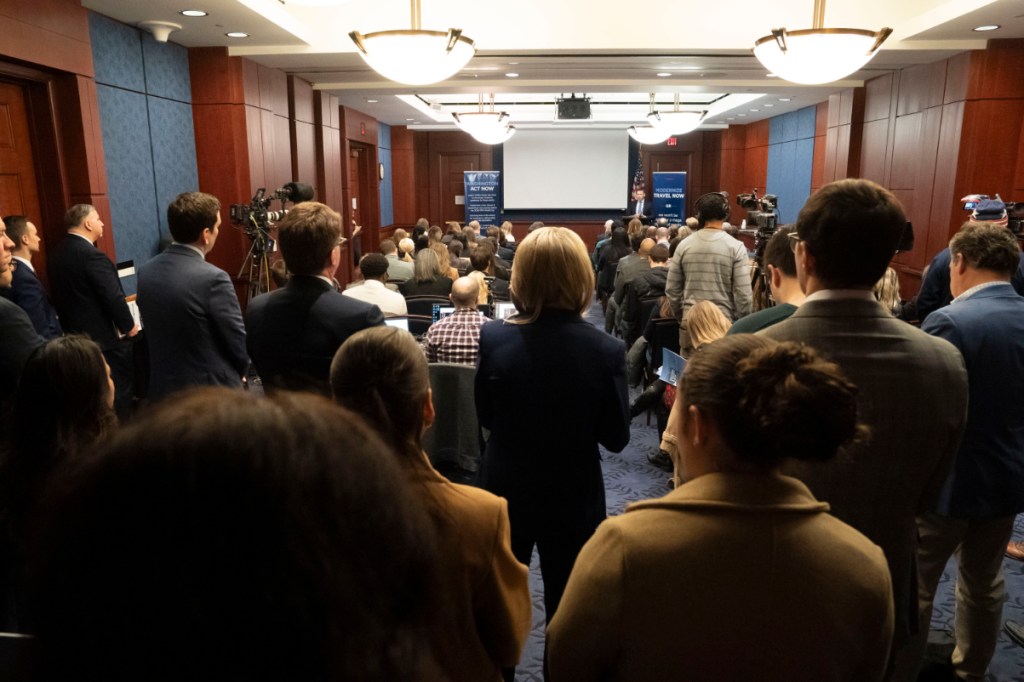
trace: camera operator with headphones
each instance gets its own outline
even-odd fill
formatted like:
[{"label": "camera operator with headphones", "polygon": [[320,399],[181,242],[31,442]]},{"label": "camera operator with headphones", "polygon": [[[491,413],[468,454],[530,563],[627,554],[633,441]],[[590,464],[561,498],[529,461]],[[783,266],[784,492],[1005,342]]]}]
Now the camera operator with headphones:
[{"label": "camera operator with headphones", "polygon": [[[752,297],[749,256],[745,245],[722,230],[730,211],[728,196],[725,192],[712,192],[699,197],[695,206],[699,229],[681,242],[670,261],[666,290],[674,315],[681,320],[686,311],[699,300],[707,300],[717,305],[731,321],[735,321],[752,312]],[[680,347],[685,356],[691,346],[685,327],[680,326]]]}]

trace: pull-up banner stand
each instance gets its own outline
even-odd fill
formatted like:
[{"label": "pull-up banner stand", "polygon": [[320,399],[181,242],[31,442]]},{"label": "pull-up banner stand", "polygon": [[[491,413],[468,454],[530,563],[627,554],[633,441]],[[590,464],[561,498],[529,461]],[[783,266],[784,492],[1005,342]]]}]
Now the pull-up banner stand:
[{"label": "pull-up banner stand", "polygon": [[653,172],[652,176],[653,180],[653,219],[666,218],[670,224],[682,225],[684,220],[686,184],[686,172]]},{"label": "pull-up banner stand", "polygon": [[499,217],[500,171],[464,171],[465,208],[466,224],[474,220],[479,221],[482,231],[491,225],[496,226],[500,225]]}]

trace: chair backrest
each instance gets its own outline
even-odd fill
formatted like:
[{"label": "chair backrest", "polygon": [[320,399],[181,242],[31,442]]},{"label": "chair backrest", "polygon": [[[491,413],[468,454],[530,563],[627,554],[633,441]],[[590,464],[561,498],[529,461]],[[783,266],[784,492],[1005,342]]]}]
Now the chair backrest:
[{"label": "chair backrest", "polygon": [[605,263],[598,274],[597,288],[599,292],[609,293],[614,290],[614,282],[617,269],[618,261]]},{"label": "chair backrest", "polygon": [[657,317],[652,320],[653,328],[653,338],[649,340],[648,350],[649,354],[648,372],[653,374],[653,370],[661,365],[662,349],[667,348],[679,354],[679,321],[672,317]]},{"label": "chair backrest", "polygon": [[481,457],[481,441],[474,397],[475,366],[445,363],[432,363],[428,366],[435,410],[435,421],[424,435],[423,446],[435,468],[454,482],[471,482],[475,477]]},{"label": "chair backrest", "polygon": [[[637,315],[635,319],[631,320],[632,327],[625,331],[624,336],[628,346],[631,346],[642,333],[647,323],[653,316],[657,318],[656,311],[661,301],[661,296],[654,296],[641,298],[637,300]],[[630,288],[632,283],[627,283],[626,286]],[[626,295],[636,296],[630,292]]]},{"label": "chair backrest", "polygon": [[411,296],[406,298],[407,310],[410,315],[419,315],[432,317],[434,304],[439,304],[443,306],[449,306],[453,305],[448,297],[440,296]]}]

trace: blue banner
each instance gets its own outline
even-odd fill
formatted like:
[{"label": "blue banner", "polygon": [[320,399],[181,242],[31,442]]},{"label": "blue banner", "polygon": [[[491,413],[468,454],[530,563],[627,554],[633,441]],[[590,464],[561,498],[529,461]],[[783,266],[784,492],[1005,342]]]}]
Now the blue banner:
[{"label": "blue banner", "polygon": [[500,171],[464,171],[465,208],[466,224],[474,220],[479,221],[482,231],[491,225],[496,226],[500,225],[499,217],[500,211],[499,203],[500,189]]},{"label": "blue banner", "polygon": [[682,225],[684,220],[686,184],[686,172],[681,172],[652,172],[653,182],[653,211],[652,215],[653,219],[666,218],[671,224]]}]

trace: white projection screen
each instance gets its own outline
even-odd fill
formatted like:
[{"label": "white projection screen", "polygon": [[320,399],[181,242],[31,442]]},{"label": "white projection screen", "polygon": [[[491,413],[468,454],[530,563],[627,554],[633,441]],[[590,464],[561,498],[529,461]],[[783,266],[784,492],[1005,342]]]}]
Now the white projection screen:
[{"label": "white projection screen", "polygon": [[520,130],[503,145],[503,169],[504,209],[585,209],[622,210],[628,201],[628,135],[624,129],[582,129],[536,130]]}]

